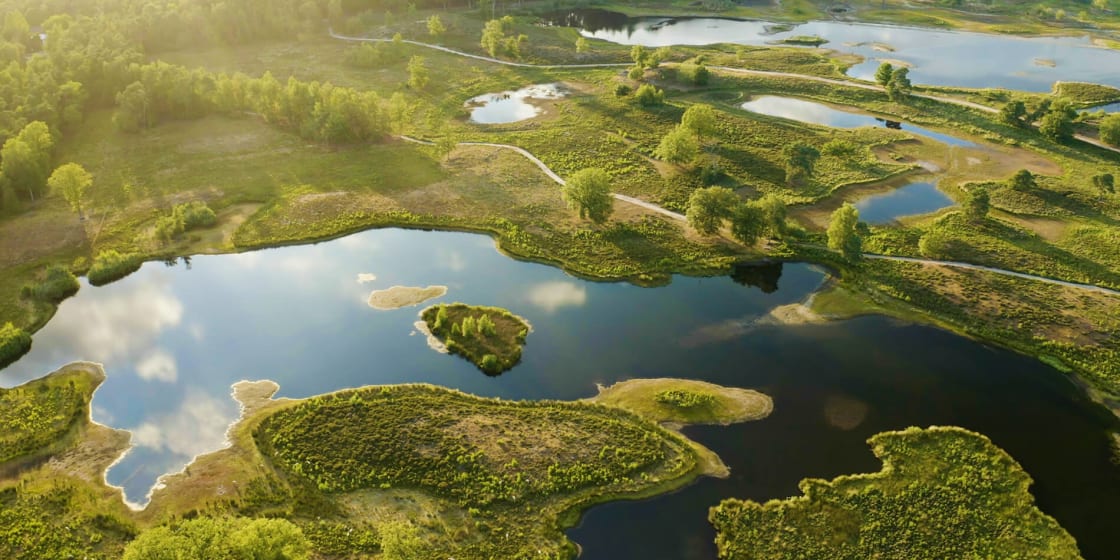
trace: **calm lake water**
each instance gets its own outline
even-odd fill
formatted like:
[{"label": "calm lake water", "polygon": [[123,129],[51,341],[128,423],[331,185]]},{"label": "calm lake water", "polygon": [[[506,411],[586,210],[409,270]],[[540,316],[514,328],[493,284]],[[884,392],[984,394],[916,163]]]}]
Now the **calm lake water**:
[{"label": "calm lake water", "polygon": [[470,121],[482,124],[494,124],[515,122],[528,119],[536,116],[541,112],[540,108],[533,104],[530,100],[536,99],[541,100],[562,98],[564,94],[557,84],[539,84],[530,86],[514,91],[510,91],[480,95],[467,101],[466,105],[471,114]]},{"label": "calm lake water", "polygon": [[[140,503],[160,473],[178,470],[194,455],[221,447],[226,426],[237,414],[229,385],[241,379],[273,379],[281,384],[279,396],[300,397],[361,385],[423,381],[495,397],[575,399],[594,395],[596,384],[637,377],[679,376],[762,390],[775,397],[775,414],[762,421],[735,426],[691,428],[686,433],[719,452],[733,470],[728,480],[704,480],[669,497],[594,507],[572,534],[588,559],[716,558],[706,509],[726,497],[765,499],[796,495],[799,479],[879,470],[864,440],[875,432],[914,425],[951,424],[981,431],[1019,460],[1037,481],[1033,489],[1041,506],[1077,537],[1088,558],[1109,558],[1120,513],[1120,470],[1111,464],[1106,430],[1118,424],[1107,411],[1090,403],[1068,378],[1044,364],[940,331],[873,318],[816,326],[776,326],[764,319],[774,307],[802,300],[822,283],[824,273],[801,263],[741,270],[734,278],[675,278],[671,286],[648,289],[625,284],[584,282],[547,266],[516,261],[497,253],[489,237],[391,229],[365,232],[329,242],[236,255],[195,257],[188,266],[150,263],[125,280],[100,288],[84,287],[35,338],[33,352],[0,373],[0,383],[10,387],[77,359],[104,362],[109,377],[92,402],[95,420],[133,431],[135,447],[107,476],[124,487],[129,499]],[[397,285],[447,285],[449,294],[439,300],[504,306],[533,323],[521,365],[499,377],[487,377],[461,358],[434,353],[412,327],[420,307],[378,312],[365,303],[370,291]],[[861,419],[856,425],[835,425],[836,410]],[[376,275],[374,281],[359,282],[362,274]]]},{"label": "calm lake water", "polygon": [[855,205],[859,213],[861,221],[876,225],[891,223],[903,217],[930,213],[954,205],[953,200],[939,190],[933,182],[915,182],[886,193],[870,195],[857,201]]},{"label": "calm lake water", "polygon": [[851,68],[847,74],[860,79],[872,80],[876,69],[882,61],[900,61],[912,66],[911,79],[918,84],[971,87],[999,87],[1047,93],[1055,80],[1086,81],[1120,87],[1120,51],[1094,47],[1088,37],[1060,37],[1028,38],[859,23],[816,21],[794,26],[784,31],[767,22],[717,18],[629,17],[600,10],[577,10],[552,17],[554,23],[581,28],[583,35],[623,44],[637,44],[654,47],[676,45],[700,45],[722,43],[764,45],[801,35],[819,36],[830,41],[822,47],[865,57],[866,61]]},{"label": "calm lake water", "polygon": [[762,95],[754,98],[740,105],[741,109],[756,113],[838,128],[885,127],[903,130],[950,145],[966,147],[976,147],[975,143],[949,134],[941,133],[910,124],[878,118],[868,114],[844,110],[825,104],[796,98]]}]

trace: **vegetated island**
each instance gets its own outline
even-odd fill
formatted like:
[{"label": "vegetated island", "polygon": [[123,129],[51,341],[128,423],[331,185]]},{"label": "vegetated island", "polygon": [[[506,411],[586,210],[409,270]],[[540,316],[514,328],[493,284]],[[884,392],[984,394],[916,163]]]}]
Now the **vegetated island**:
[{"label": "vegetated island", "polygon": [[804,496],[759,503],[729,498],[710,511],[709,519],[716,528],[720,558],[735,560],[759,558],[901,559],[926,558],[1003,558],[1068,559],[1081,558],[1075,540],[1053,519],[1039,510],[1028,490],[1032,479],[1008,454],[994,445],[987,437],[956,427],[909,428],[905,430],[880,433],[868,439],[876,455],[883,460],[884,468],[879,473],[842,476],[830,481],[806,478],[800,486]]},{"label": "vegetated island", "polygon": [[368,299],[369,306],[379,310],[391,310],[414,306],[429,300],[444,296],[449,289],[445,286],[429,286],[425,288],[400,286],[394,286],[388,289],[372,291]]},{"label": "vegetated island", "polygon": [[[664,415],[644,416],[619,407],[585,401],[507,401],[477,397],[449,389],[420,384],[368,387],[297,400],[272,398],[279,387],[270,381],[235,384],[234,395],[242,404],[242,417],[229,431],[230,447],[200,456],[180,473],[164,476],[145,510],[128,510],[119,489],[105,484],[104,471],[128,446],[128,434],[90,421],[89,399],[106,374],[98,364],[76,362],[51,375],[0,394],[21,405],[0,409],[5,427],[0,472],[0,557],[16,560],[50,557],[150,559],[153,551],[182,551],[180,558],[252,558],[251,549],[282,550],[291,559],[371,556],[387,559],[574,557],[578,548],[563,535],[588,506],[613,500],[645,498],[679,488],[702,475],[724,476],[726,469],[712,451],[658,424]],[[699,387],[673,380],[627,383],[622,387]],[[652,410],[639,401],[657,394],[627,391],[627,402],[641,410]],[[741,391],[707,384],[704,390],[718,398]]]},{"label": "vegetated island", "polygon": [[525,339],[532,328],[527,321],[502,308],[453,303],[433,306],[422,311],[421,316],[430,334],[438,340],[451,352],[462,356],[488,375],[498,375],[514,367],[520,360]]},{"label": "vegetated island", "polygon": [[717,424],[726,425],[765,418],[773,411],[773,401],[769,396],[753,390],[725,387],[697,380],[662,378],[658,379],[636,379],[619,382],[608,387],[600,387],[600,394],[588,400],[598,403],[625,409],[657,422],[679,424]]}]

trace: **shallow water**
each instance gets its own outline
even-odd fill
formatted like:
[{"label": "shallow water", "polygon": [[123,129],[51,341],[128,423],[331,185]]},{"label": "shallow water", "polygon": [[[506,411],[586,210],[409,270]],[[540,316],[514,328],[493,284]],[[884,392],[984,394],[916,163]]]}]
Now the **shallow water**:
[{"label": "shallow water", "polygon": [[[829,40],[822,47],[865,57],[865,62],[852,67],[847,74],[870,81],[881,61],[901,61],[912,67],[910,78],[917,84],[982,88],[997,87],[1047,93],[1055,80],[1084,81],[1120,86],[1120,51],[1094,47],[1088,37],[1045,37],[1033,38],[869,24],[816,21],[794,26],[788,31],[771,32],[774,23],[717,18],[627,17],[599,10],[578,10],[560,13],[552,18],[555,23],[580,27],[584,35],[622,44],[637,44],[654,47],[676,45],[700,45],[722,43],[765,45],[798,35],[815,35]],[[1054,66],[1040,65],[1037,60],[1053,61]]]},{"label": "shallow water", "polygon": [[[811,266],[793,263],[740,271],[734,278],[675,278],[671,286],[649,289],[626,284],[584,282],[548,266],[516,261],[497,253],[490,238],[477,235],[388,229],[370,231],[320,244],[191,259],[190,266],[146,263],[138,273],[105,288],[83,287],[36,336],[32,352],[0,373],[0,383],[7,387],[39,376],[66,362],[82,359],[104,362],[109,377],[92,401],[95,420],[133,431],[135,447],[107,476],[140,503],[159,474],[180,469],[194,454],[220,448],[226,426],[237,414],[229,385],[241,379],[273,379],[281,385],[279,396],[302,397],[360,385],[423,381],[496,397],[575,399],[594,395],[596,384],[637,377],[679,376],[762,390],[775,397],[775,413],[765,420],[736,426],[692,428],[686,432],[720,453],[733,471],[730,480],[705,480],[680,492],[648,501],[594,507],[572,537],[583,546],[585,559],[714,558],[706,509],[726,497],[764,499],[794,495],[800,478],[877,470],[878,465],[863,441],[874,432],[913,425],[954,424],[983,432],[1018,459],[1035,479],[1038,502],[1080,540],[1088,558],[1106,558],[1114,540],[1112,521],[1120,517],[1120,470],[1110,464],[1106,429],[1118,424],[1107,411],[1089,402],[1065,376],[1038,362],[937,330],[873,318],[816,326],[776,326],[759,320],[775,307],[800,301],[819,286],[825,274]],[[369,292],[395,285],[424,286],[447,285],[450,292],[439,300],[503,306],[533,323],[521,365],[499,377],[487,377],[463,359],[433,352],[412,326],[421,307],[382,311],[367,306]],[[825,413],[839,406],[866,410],[861,423],[839,427]]]},{"label": "shallow water", "polygon": [[480,95],[469,100],[465,103],[471,114],[470,121],[482,124],[494,124],[515,122],[528,119],[537,116],[542,110],[529,101],[533,99],[544,100],[564,97],[564,93],[557,84],[536,84],[514,91],[510,91]]},{"label": "shallow water", "polygon": [[893,128],[906,131],[950,145],[966,147],[976,147],[974,142],[943,133],[936,132],[911,124],[888,120],[861,113],[843,110],[821,103],[795,98],[765,95],[755,97],[739,106],[743,109],[752,112],[815,124],[839,128],[855,128],[867,126]]},{"label": "shallow water", "polygon": [[862,198],[855,203],[861,221],[871,224],[887,224],[904,217],[931,213],[954,205],[953,200],[939,190],[933,182],[914,182],[886,193],[875,194]]}]

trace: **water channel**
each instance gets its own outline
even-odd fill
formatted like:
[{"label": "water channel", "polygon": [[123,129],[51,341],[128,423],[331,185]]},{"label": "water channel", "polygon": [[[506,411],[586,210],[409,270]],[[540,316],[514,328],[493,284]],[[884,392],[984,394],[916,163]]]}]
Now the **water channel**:
[{"label": "water channel", "polygon": [[[776,412],[763,421],[728,427],[694,427],[685,432],[718,452],[733,470],[729,480],[706,479],[679,492],[646,501],[595,506],[571,534],[589,559],[715,558],[706,509],[726,497],[765,499],[796,495],[799,479],[879,470],[864,440],[879,431],[917,425],[958,425],[984,433],[1014,456],[1036,480],[1033,490],[1042,508],[1076,536],[1087,559],[1109,557],[1120,512],[1120,471],[1111,462],[1107,430],[1118,425],[1113,415],[1090,402],[1068,377],[1039,362],[931,328],[874,317],[823,325],[782,326],[767,318],[774,307],[803,300],[823,282],[825,273],[804,263],[740,269],[732,278],[678,278],[661,289],[581,281],[551,267],[517,261],[498,253],[487,236],[388,229],[370,231],[324,243],[221,256],[197,256],[187,264],[148,263],[134,275],[100,289],[85,285],[36,336],[32,352],[0,373],[0,384],[11,387],[76,359],[104,362],[109,377],[92,402],[95,420],[133,432],[134,449],[107,475],[110,482],[123,486],[129,500],[140,503],[160,474],[180,469],[193,455],[221,447],[227,424],[237,416],[229,385],[241,379],[274,379],[281,385],[279,396],[302,397],[360,385],[422,381],[495,397],[576,399],[593,395],[596,384],[636,377],[680,376],[763,390],[775,398]],[[521,365],[499,377],[486,377],[464,360],[432,351],[413,327],[419,307],[379,312],[365,303],[370,291],[397,285],[446,285],[450,291],[440,300],[504,306],[533,323]],[[859,421],[836,423],[837,410]]]},{"label": "water channel", "polygon": [[551,18],[552,23],[580,28],[585,36],[623,44],[638,44],[651,47],[727,43],[750,45],[767,45],[798,36],[816,36],[828,40],[823,48],[863,56],[865,61],[850,68],[848,75],[871,81],[877,68],[884,60],[911,66],[911,80],[917,84],[979,88],[996,87],[1047,93],[1055,81],[1084,81],[1120,87],[1120,50],[1095,47],[1088,37],[1023,37],[832,21],[815,21],[797,25],[777,25],[768,22],[704,17],[629,17],[617,13],[600,10],[575,10],[558,13]]}]

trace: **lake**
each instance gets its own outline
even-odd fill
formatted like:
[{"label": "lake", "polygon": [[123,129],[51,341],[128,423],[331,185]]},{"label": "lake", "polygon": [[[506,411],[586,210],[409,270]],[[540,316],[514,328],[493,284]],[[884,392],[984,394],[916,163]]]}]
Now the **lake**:
[{"label": "lake", "polygon": [[912,124],[893,121],[863,113],[840,109],[823,103],[788,97],[761,95],[739,105],[742,109],[756,113],[838,128],[857,128],[867,126],[892,128],[905,131],[953,146],[976,147],[976,143],[948,134],[936,132]]},{"label": "lake", "polygon": [[[931,328],[874,317],[816,326],[781,326],[765,319],[774,307],[803,300],[820,286],[826,274],[805,263],[742,268],[733,277],[679,278],[659,289],[579,280],[547,266],[513,260],[497,252],[490,237],[468,234],[385,229],[364,232],[324,243],[221,256],[199,256],[172,266],[153,261],[127,279],[99,288],[84,286],[35,337],[33,351],[0,373],[0,384],[11,386],[42,375],[67,362],[80,359],[104,362],[109,377],[92,400],[95,420],[132,431],[136,447],[108,473],[109,482],[123,486],[129,500],[141,503],[159,474],[178,470],[196,454],[220,448],[227,425],[238,413],[229,386],[240,379],[273,379],[281,385],[279,396],[295,398],[369,384],[428,382],[495,397],[575,399],[594,395],[596,384],[637,377],[679,376],[762,390],[775,398],[775,413],[765,420],[735,426],[690,428],[685,432],[721,454],[733,472],[728,480],[705,479],[677,493],[650,500],[594,507],[571,534],[589,559],[716,558],[706,509],[727,496],[762,500],[796,495],[799,479],[878,470],[879,465],[863,441],[875,432],[914,425],[951,424],[977,430],[1011,453],[1037,481],[1033,489],[1043,510],[1054,516],[1077,538],[1088,558],[1109,558],[1120,513],[1120,470],[1111,463],[1107,430],[1118,425],[1110,412],[1090,402],[1069,378],[1040,362]],[[432,352],[413,326],[419,307],[379,312],[365,302],[371,291],[395,286],[447,285],[448,293],[437,301],[503,306],[533,323],[521,365],[498,377],[487,377],[462,358]],[[831,411],[857,411],[858,425],[830,423]]]},{"label": "lake", "polygon": [[980,88],[997,87],[1037,92],[1049,92],[1054,81],[1086,81],[1120,87],[1120,51],[1094,47],[1088,37],[1022,37],[860,23],[817,21],[781,28],[770,22],[717,18],[662,17],[630,17],[601,10],[576,10],[557,13],[550,18],[554,24],[578,27],[585,36],[628,45],[638,44],[651,47],[727,43],[766,46],[794,36],[818,36],[830,41],[822,47],[865,57],[865,61],[848,69],[849,76],[870,81],[882,61],[902,62],[911,67],[911,80],[918,84]]}]

